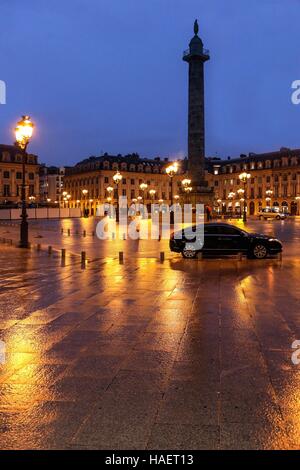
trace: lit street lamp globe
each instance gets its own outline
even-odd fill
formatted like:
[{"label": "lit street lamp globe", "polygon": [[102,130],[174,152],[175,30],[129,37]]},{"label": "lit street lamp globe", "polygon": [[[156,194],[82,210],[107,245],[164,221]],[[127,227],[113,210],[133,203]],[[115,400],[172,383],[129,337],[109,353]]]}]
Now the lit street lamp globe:
[{"label": "lit street lamp globe", "polygon": [[21,120],[17,123],[15,130],[16,141],[18,145],[21,149],[25,150],[33,134],[34,126],[29,116],[23,116]]},{"label": "lit street lamp globe", "polygon": [[122,179],[122,176],[118,170],[113,176],[113,178],[114,182],[118,185]]}]

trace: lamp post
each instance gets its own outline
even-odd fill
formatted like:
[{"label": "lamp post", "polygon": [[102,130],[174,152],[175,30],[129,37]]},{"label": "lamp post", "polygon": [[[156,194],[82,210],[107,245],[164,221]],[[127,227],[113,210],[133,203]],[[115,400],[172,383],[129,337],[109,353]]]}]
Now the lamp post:
[{"label": "lamp post", "polygon": [[145,183],[141,183],[140,186],[141,192],[142,190],[143,196],[142,195],[143,199],[142,202],[143,204],[143,219],[145,215],[145,192],[148,187],[149,186]]},{"label": "lamp post", "polygon": [[220,206],[222,202],[222,199],[218,198],[220,199],[217,199],[218,209],[218,215],[220,215]]},{"label": "lamp post", "polygon": [[189,192],[188,188],[190,187],[191,181],[189,178],[184,178],[186,179],[183,179],[181,183],[182,185],[183,190],[186,196],[184,201],[188,203],[187,199]]},{"label": "lamp post", "polygon": [[271,202],[271,196],[273,195],[273,191],[271,189],[267,189],[269,190],[266,190],[266,201],[268,206],[272,204],[268,204]]},{"label": "lamp post", "polygon": [[151,198],[151,199],[153,203],[155,198],[156,192],[156,190],[154,189],[150,189],[149,192],[149,194]]},{"label": "lamp post", "polygon": [[93,198],[89,199],[89,206],[91,215],[95,215],[91,212],[93,211],[93,206],[92,208],[93,203],[93,199],[91,199]]},{"label": "lamp post", "polygon": [[26,204],[26,184],[25,173],[26,169],[25,167],[27,159],[27,147],[31,138],[33,133],[34,125],[31,121],[29,116],[23,116],[21,120],[17,124],[15,131],[16,143],[21,150],[23,154],[22,163],[22,188],[21,192],[22,208],[21,216],[20,237],[20,242],[19,246],[22,248],[28,248],[28,226]]},{"label": "lamp post", "polygon": [[175,161],[174,163],[166,168],[166,172],[169,177],[170,177],[171,181],[171,201],[170,220],[170,224],[173,225],[174,223],[174,211],[172,210],[173,202],[173,177],[177,174],[178,170],[178,165]]},{"label": "lamp post", "polygon": [[117,224],[119,221],[119,183],[121,182],[122,178],[122,176],[118,170],[113,177],[113,181],[115,182],[117,190],[117,204],[116,219]]},{"label": "lamp post", "polygon": [[184,189],[185,192],[187,196],[187,201],[188,205],[190,203],[190,199],[189,196],[192,190],[192,187],[190,186],[186,186]]},{"label": "lamp post", "polygon": [[[238,195],[240,198],[240,203],[242,203],[242,201],[244,205],[244,198],[245,190],[241,188],[237,190]],[[242,215],[242,212],[240,208],[240,215]]]},{"label": "lamp post", "polygon": [[231,191],[230,193],[229,191],[228,198],[231,203],[230,207],[228,203],[228,208],[231,207],[231,216],[233,211],[232,202],[235,196],[235,193]]},{"label": "lamp post", "polygon": [[88,190],[86,189],[82,189],[82,193],[84,197],[84,202],[83,207],[84,217],[86,217],[86,199],[88,192]]},{"label": "lamp post", "polygon": [[245,172],[244,172],[239,175],[239,178],[242,183],[243,183],[244,187],[244,195],[243,214],[243,222],[247,222],[246,203],[247,196],[246,191],[246,185],[251,176],[249,173]]}]

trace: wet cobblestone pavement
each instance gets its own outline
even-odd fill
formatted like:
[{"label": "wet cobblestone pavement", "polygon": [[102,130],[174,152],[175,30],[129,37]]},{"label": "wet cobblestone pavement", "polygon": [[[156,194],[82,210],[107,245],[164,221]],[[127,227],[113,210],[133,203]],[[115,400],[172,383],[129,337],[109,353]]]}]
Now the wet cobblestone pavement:
[{"label": "wet cobblestone pavement", "polygon": [[260,261],[227,259],[219,260],[185,260],[173,255],[162,264],[153,258],[128,257],[122,266],[113,258],[96,258],[83,269],[77,258],[67,258],[64,267],[57,253],[51,256],[35,250],[26,251],[0,244],[0,339],[6,343],[6,363],[0,366],[0,448],[5,449],[233,449],[297,449],[300,443],[300,366],[293,365],[291,358],[293,341],[300,338],[300,292],[299,279],[300,257],[292,255],[293,246],[296,254],[298,249],[295,227],[291,225],[292,233],[287,232],[287,254],[282,261],[275,259]]}]

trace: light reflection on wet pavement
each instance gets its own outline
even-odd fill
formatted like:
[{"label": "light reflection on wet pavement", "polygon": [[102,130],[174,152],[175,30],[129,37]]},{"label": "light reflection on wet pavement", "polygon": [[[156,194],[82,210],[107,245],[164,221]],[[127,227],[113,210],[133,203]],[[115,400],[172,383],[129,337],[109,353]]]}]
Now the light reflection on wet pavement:
[{"label": "light reflection on wet pavement", "polygon": [[[227,259],[219,260],[183,260],[173,253],[162,265],[154,257],[130,256],[136,249],[127,242],[121,242],[128,255],[121,266],[113,255],[106,259],[112,248],[107,241],[100,257],[83,269],[77,259],[67,258],[63,268],[57,254],[49,256],[44,252],[26,251],[0,244],[0,339],[6,342],[6,363],[0,366],[0,449],[52,448],[141,449],[233,449],[297,449],[300,443],[300,369],[291,362],[291,343],[300,337],[299,307],[300,303],[298,229],[298,221],[274,222],[249,222],[253,231],[272,231],[286,242],[283,260],[272,259],[261,261]],[[74,238],[44,231],[44,244],[52,236],[59,247],[62,240],[78,251]],[[153,256],[163,249],[167,252],[167,242],[152,241]],[[93,249],[93,238],[88,236],[79,242]]]}]

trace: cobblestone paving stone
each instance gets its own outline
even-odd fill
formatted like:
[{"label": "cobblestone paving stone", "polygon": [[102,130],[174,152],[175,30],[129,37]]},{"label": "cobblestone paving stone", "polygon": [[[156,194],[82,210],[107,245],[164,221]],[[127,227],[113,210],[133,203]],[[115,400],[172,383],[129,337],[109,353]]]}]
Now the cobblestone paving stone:
[{"label": "cobblestone paving stone", "polygon": [[[6,343],[6,363],[0,366],[0,449],[86,449],[297,449],[300,444],[300,369],[291,362],[291,343],[300,337],[299,307],[300,303],[299,269],[300,257],[284,256],[282,261],[275,259],[260,261],[228,259],[184,260],[176,254],[162,264],[155,259],[139,257],[126,258],[123,265],[113,258],[95,260],[83,268],[76,258],[67,258],[64,266],[56,252],[51,256],[35,250],[26,251],[0,244],[0,339]],[[292,235],[288,246],[297,245],[297,239]]]}]

